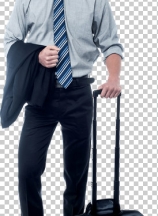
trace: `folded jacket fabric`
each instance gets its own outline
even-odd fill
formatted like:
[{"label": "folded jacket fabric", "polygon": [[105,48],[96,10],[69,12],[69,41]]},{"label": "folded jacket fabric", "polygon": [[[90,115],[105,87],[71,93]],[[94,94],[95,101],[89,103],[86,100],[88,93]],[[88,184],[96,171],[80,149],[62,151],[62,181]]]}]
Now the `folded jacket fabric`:
[{"label": "folded jacket fabric", "polygon": [[29,102],[34,105],[36,105],[42,108],[49,94],[55,87],[55,73],[56,67],[48,68],[42,66],[39,62],[38,56],[40,51],[46,47],[46,46],[30,43],[24,43],[21,39],[11,46],[7,55],[6,81],[3,90],[3,96],[1,106],[0,114],[1,120],[1,124],[2,128],[6,128],[10,126],[17,118],[24,104]]}]

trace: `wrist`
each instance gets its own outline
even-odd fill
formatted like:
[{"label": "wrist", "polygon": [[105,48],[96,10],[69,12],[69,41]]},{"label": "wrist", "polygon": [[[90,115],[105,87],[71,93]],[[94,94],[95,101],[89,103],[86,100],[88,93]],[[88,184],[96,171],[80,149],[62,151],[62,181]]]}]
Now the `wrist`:
[{"label": "wrist", "polygon": [[120,75],[109,75],[108,80],[118,80],[119,82],[120,78]]}]

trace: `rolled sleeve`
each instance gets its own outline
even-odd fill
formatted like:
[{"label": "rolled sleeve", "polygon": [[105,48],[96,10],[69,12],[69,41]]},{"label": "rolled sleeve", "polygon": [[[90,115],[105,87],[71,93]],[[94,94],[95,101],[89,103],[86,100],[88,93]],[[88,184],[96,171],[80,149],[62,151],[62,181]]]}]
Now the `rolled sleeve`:
[{"label": "rolled sleeve", "polygon": [[19,40],[24,40],[27,34],[26,18],[25,15],[24,4],[22,0],[15,0],[15,2],[13,10],[11,14],[8,22],[5,29],[4,36],[4,41],[3,43],[4,47],[5,57],[7,57],[8,52],[12,44]]},{"label": "rolled sleeve", "polygon": [[121,43],[119,43],[119,38],[117,32],[117,28],[113,15],[111,8],[109,4],[108,0],[100,0],[102,1],[97,1],[96,5],[95,10],[92,27],[92,33],[94,34],[93,39],[94,42],[97,47],[101,49],[101,51],[103,54],[103,59],[102,57],[103,63],[107,57],[111,54],[115,53],[119,55],[120,55],[121,59],[125,59],[123,55],[124,49]]}]

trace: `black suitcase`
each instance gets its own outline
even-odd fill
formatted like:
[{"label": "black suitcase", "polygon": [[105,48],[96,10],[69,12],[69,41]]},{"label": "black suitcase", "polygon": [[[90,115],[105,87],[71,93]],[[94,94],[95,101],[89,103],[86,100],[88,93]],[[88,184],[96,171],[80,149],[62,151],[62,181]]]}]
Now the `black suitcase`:
[{"label": "black suitcase", "polygon": [[119,145],[120,135],[120,99],[121,93],[118,95],[117,100],[117,107],[116,126],[116,130],[115,151],[115,163],[114,184],[114,193],[113,195],[114,199],[107,198],[105,199],[96,200],[97,193],[96,172],[96,163],[97,165],[96,158],[96,154],[97,156],[96,149],[96,138],[97,130],[96,125],[97,127],[96,120],[96,114],[97,100],[98,94],[101,94],[102,89],[98,89],[100,90],[94,90],[93,93],[94,103],[93,124],[93,148],[92,169],[92,202],[89,202],[87,206],[86,207],[85,213],[77,215],[80,216],[130,216],[144,216],[139,211],[135,210],[122,210],[120,209],[119,196],[119,161],[120,149]]}]

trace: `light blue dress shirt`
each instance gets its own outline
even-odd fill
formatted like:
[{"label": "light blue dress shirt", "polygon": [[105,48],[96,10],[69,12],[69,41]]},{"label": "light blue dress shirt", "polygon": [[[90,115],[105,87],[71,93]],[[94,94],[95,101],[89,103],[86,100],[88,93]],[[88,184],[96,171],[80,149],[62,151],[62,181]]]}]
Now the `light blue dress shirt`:
[{"label": "light blue dress shirt", "polygon": [[[122,60],[124,58],[122,54],[124,50],[122,44],[119,43],[119,38],[117,34],[117,27],[108,0],[64,0],[65,19],[68,39],[69,51],[73,77],[80,77],[91,73],[93,65],[102,52],[103,56],[103,63],[110,54],[115,53],[120,55]],[[5,29],[4,44],[5,58],[12,44],[18,40],[22,40],[25,42],[43,45],[45,46],[54,45],[53,24],[53,0],[46,0],[42,1],[36,0],[15,0],[15,5]],[[18,57],[18,49],[17,51],[17,59]],[[97,49],[100,48],[101,52]]]}]

